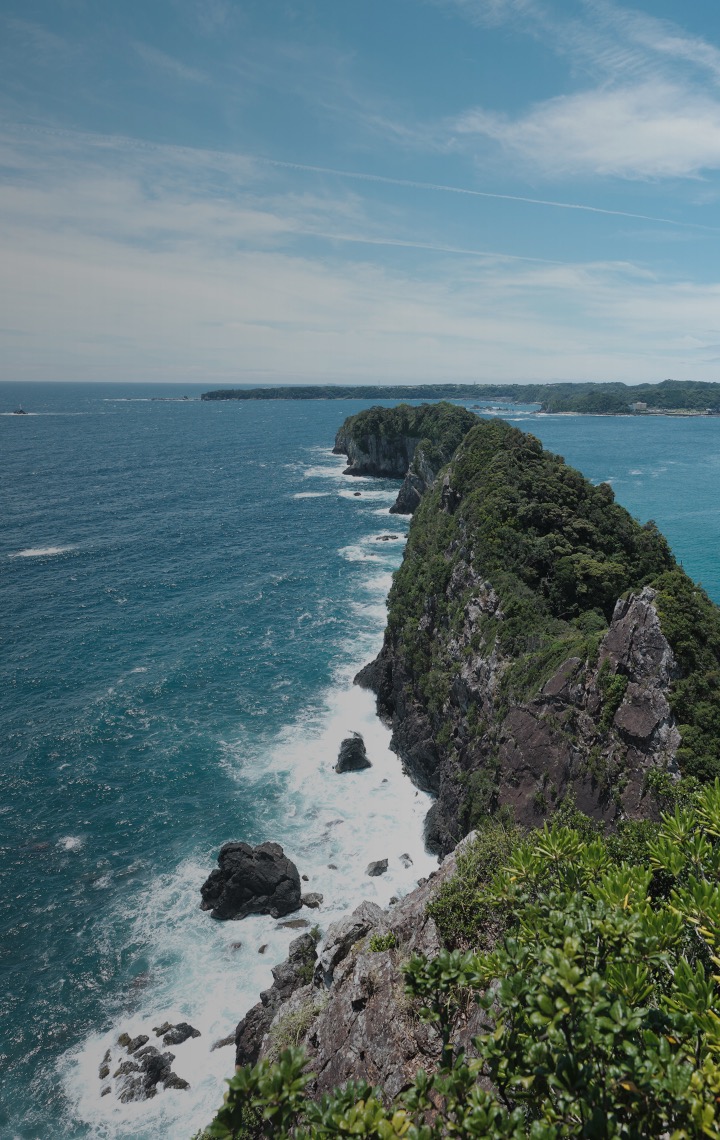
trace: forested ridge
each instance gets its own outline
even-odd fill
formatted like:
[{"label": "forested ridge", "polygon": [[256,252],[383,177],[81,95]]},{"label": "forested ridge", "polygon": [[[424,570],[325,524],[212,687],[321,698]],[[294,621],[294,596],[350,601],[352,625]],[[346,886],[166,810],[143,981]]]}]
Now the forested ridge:
[{"label": "forested ridge", "polygon": [[664,411],[688,410],[699,413],[711,410],[720,411],[720,383],[667,380],[657,384],[628,385],[618,382],[603,383],[571,382],[552,384],[472,384],[378,385],[294,385],[241,389],[223,389],[206,392],[201,398],[208,401],[237,400],[381,399],[385,400],[432,399],[478,400],[485,401],[502,400],[540,405],[541,410],[554,413],[571,412],[590,414],[630,414],[632,403],[646,403],[649,408]]}]

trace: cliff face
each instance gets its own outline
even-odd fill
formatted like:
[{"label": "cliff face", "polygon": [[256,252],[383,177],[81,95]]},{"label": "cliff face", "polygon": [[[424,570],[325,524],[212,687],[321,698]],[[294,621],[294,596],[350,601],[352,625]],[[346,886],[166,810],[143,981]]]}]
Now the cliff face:
[{"label": "cliff face", "polygon": [[[384,911],[374,903],[363,902],[352,914],[330,927],[315,957],[314,977],[302,982],[296,971],[301,939],[294,943],[288,961],[274,971],[276,983],[237,1027],[237,1064],[274,1056],[289,1043],[301,1043],[308,1054],[309,1069],[317,1075],[311,1092],[318,1097],[351,1080],[363,1079],[382,1088],[390,1100],[409,1086],[419,1068],[433,1069],[440,1055],[441,1041],[437,1029],[418,1020],[416,1008],[405,993],[401,967],[414,952],[434,957],[443,946],[434,921],[426,912],[427,905],[456,870],[458,850],[444,860],[440,869],[397,904]],[[461,1019],[456,1032],[457,1044],[467,1044],[479,1028],[480,1009],[473,1006],[466,1021]],[[383,944],[373,940],[388,937],[394,944],[385,949],[372,949]],[[295,977],[294,987],[288,988],[288,977]]]},{"label": "cliff face", "polygon": [[[648,792],[648,774],[655,769],[673,779],[683,771],[707,778],[718,765],[718,735],[702,727],[707,710],[704,693],[717,692],[720,645],[718,611],[677,566],[662,536],[651,523],[643,528],[615,503],[609,486],[594,487],[533,439],[500,422],[476,425],[422,503],[412,523],[407,550],[391,591],[388,627],[380,656],[356,677],[377,693],[379,712],[393,725],[393,745],[415,782],[438,796],[426,823],[430,849],[446,853],[485,816],[506,808],[523,824],[537,824],[569,795],[586,814],[608,820],[653,814],[656,801]],[[691,672],[705,653],[702,684]],[[692,634],[688,620],[692,600],[697,609]]]},{"label": "cliff face", "polygon": [[495,646],[469,652],[480,613],[500,623],[503,618],[500,599],[488,582],[477,580],[465,605],[461,628],[453,640],[458,669],[439,715],[433,716],[414,695],[414,680],[400,646],[388,638],[378,659],[359,674],[358,680],[376,691],[380,710],[393,724],[392,748],[398,752],[415,782],[438,796],[427,818],[426,835],[431,850],[449,852],[481,814],[507,806],[518,823],[536,825],[570,793],[579,809],[592,816],[611,820],[620,815],[630,818],[653,814],[655,801],[647,795],[647,775],[654,768],[678,776],[677,753],[681,738],[669,704],[670,687],[678,668],[654,607],[655,591],[648,587],[618,602],[594,663],[572,655],[558,665],[533,698],[519,703],[508,701],[502,684],[514,661]]},{"label": "cliff face", "polygon": [[395,513],[412,514],[426,490],[432,485],[439,471],[448,461],[465,435],[476,422],[476,417],[465,409],[446,403],[416,406],[401,405],[391,409],[375,407],[348,418],[338,431],[333,452],[347,455],[349,463],[344,473],[354,475],[370,475],[404,480],[396,502],[390,510]]}]

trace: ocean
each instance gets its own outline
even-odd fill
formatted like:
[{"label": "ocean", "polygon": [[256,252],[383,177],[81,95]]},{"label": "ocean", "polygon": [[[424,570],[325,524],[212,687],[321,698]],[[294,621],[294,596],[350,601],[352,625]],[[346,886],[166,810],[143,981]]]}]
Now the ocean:
[{"label": "ocean", "polygon": [[[234,1060],[231,1046],[212,1050],[256,1000],[297,932],[266,916],[220,924],[199,910],[199,890],[224,840],[279,841],[324,900],[322,911],[299,914],[325,926],[366,897],[385,905],[437,865],[423,849],[422,825],[430,800],[404,777],[370,695],[352,686],[352,676],[380,648],[390,579],[401,558],[408,520],[388,514],[397,483],[343,476],[344,460],[330,454],[336,429],[369,401],[201,403],[201,386],[2,384],[0,388],[0,613],[0,730],[3,788],[0,804],[2,1087],[0,1135],[19,1139],[186,1140],[213,1116]],[[500,410],[595,481],[611,481],[618,499],[643,521],[654,517],[688,572],[720,603],[720,419],[539,416],[526,406]],[[161,1021],[190,1021],[202,1035],[174,1048],[173,1069],[192,1086],[127,1106],[102,1093],[97,1067],[120,1032],[148,1033]],[[333,770],[340,741],[352,730],[363,732],[373,768],[339,777]],[[388,857],[388,874],[368,879],[366,864]]]}]

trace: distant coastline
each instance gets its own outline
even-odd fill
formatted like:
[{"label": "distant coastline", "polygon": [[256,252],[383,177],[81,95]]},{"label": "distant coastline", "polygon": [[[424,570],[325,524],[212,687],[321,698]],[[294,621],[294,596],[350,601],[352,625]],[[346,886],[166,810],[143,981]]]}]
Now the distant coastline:
[{"label": "distant coastline", "polygon": [[475,400],[537,405],[537,412],[554,414],[720,416],[720,383],[666,380],[660,383],[631,386],[621,383],[497,384],[354,385],[307,385],[214,390],[201,394],[202,401],[251,400],[339,400],[358,399],[381,400]]}]

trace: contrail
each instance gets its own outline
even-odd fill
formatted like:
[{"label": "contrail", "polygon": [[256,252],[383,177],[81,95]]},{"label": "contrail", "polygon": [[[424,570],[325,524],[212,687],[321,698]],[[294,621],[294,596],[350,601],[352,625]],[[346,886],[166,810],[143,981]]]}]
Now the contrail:
[{"label": "contrail", "polygon": [[406,179],[293,162],[247,154],[246,157],[263,164],[286,169],[331,175],[347,179],[411,188],[435,192],[449,193],[473,197],[522,203],[658,223],[679,227],[697,229],[712,232],[720,232],[718,227],[663,217],[610,209],[584,204],[484,191],[450,185]]},{"label": "contrail", "polygon": [[376,245],[425,250],[435,252],[455,254],[501,261],[515,261],[536,263],[555,266],[567,266],[567,262],[536,257],[510,254],[497,251],[460,247],[450,245],[399,239],[337,233],[305,229],[300,231],[303,235],[317,237],[332,241],[372,245]]}]

